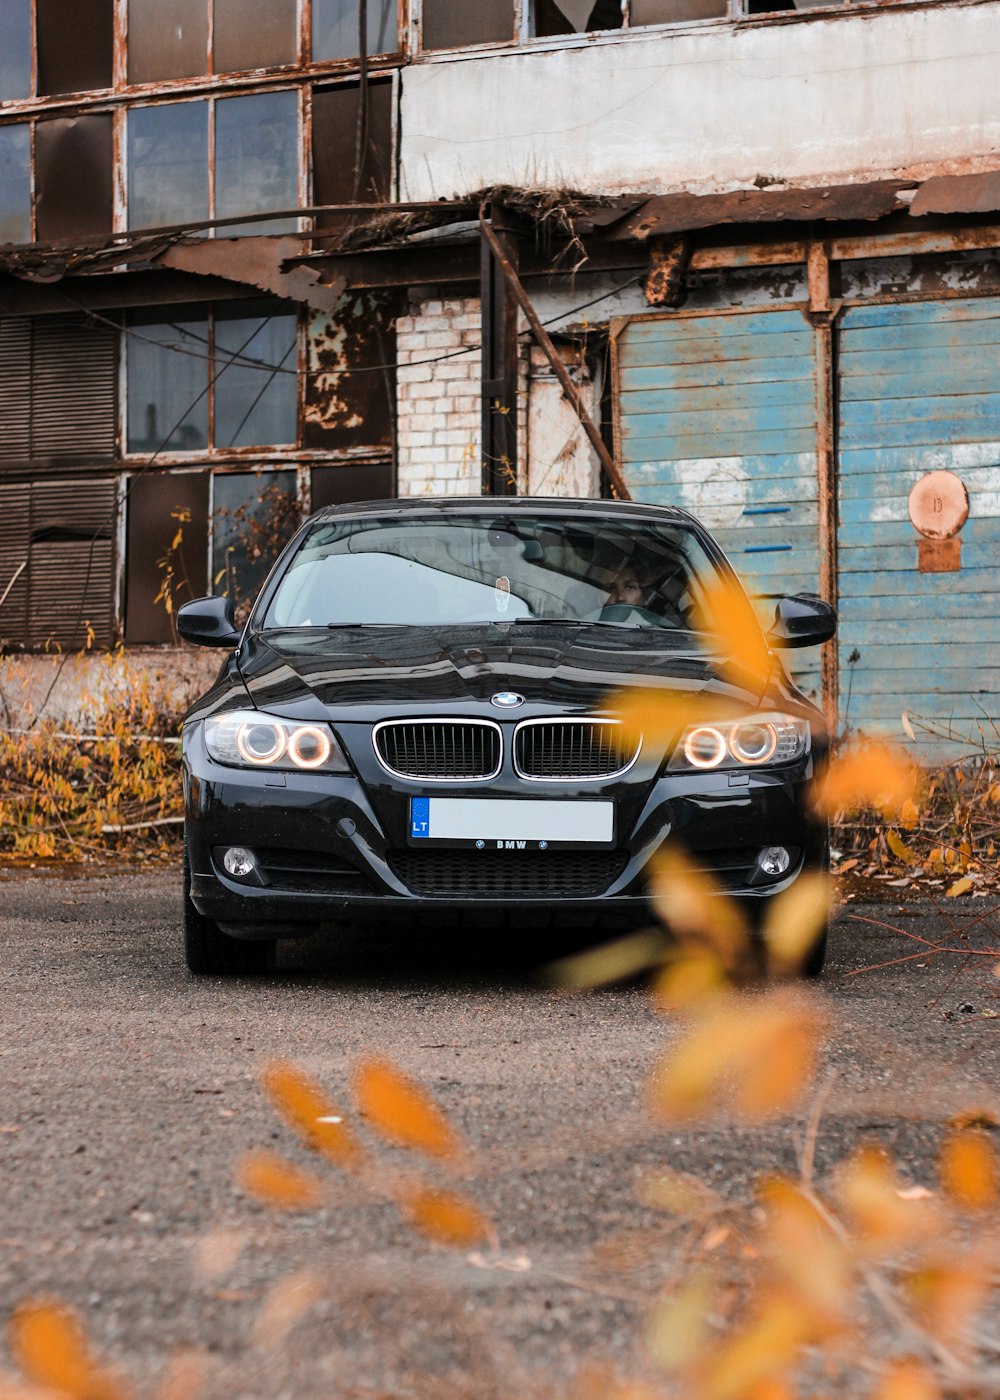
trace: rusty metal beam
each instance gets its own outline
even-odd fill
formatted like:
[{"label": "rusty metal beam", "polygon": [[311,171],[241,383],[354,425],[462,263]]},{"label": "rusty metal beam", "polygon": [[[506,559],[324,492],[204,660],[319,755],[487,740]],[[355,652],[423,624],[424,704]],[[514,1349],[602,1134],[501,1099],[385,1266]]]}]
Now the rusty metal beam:
[{"label": "rusty metal beam", "polygon": [[485,210],[480,210],[480,226],[484,236],[534,334],[600,461],[605,474],[618,499],[631,500],[630,493],[622,475],[612,457],[552,341],[540,320],[514,268],[485,216]]},{"label": "rusty metal beam", "polygon": [[[509,280],[484,233],[480,238],[481,376],[481,440],[482,494],[487,495],[515,495],[518,487],[517,395],[518,379],[518,306]],[[515,270],[518,256],[517,229],[509,226],[503,208],[495,206],[490,209],[489,226],[510,267]]]},{"label": "rusty metal beam", "polygon": [[[817,241],[809,246],[807,257],[809,296],[808,316],[813,326],[816,371],[817,467],[820,595],[835,608],[838,600],[838,494],[836,440],[836,391],[834,325],[840,307],[831,300],[829,252],[825,244]],[[821,648],[821,678],[822,706],[830,736],[837,732],[839,705],[839,653],[835,637]]]}]

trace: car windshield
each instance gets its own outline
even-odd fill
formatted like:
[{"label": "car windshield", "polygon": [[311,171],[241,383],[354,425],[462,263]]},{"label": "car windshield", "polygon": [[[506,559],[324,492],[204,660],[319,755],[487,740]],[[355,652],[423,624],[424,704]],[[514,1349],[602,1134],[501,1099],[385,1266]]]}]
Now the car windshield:
[{"label": "car windshield", "polygon": [[718,573],[695,532],[681,524],[611,521],[604,517],[565,519],[519,512],[502,513],[367,516],[317,524],[306,536],[281,579],[262,621],[264,629],[316,628],[365,624],[432,626],[529,621],[611,625],[691,631],[705,589],[718,581]]}]

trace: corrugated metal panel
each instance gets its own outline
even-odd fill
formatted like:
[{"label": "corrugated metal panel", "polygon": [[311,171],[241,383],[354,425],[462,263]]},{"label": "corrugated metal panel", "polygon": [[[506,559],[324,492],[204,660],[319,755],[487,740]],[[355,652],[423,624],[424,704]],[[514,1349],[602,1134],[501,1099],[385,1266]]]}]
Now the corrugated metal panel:
[{"label": "corrugated metal panel", "polygon": [[0,597],[7,595],[0,609],[0,643],[19,645],[25,641],[28,587],[28,573],[25,567],[7,593],[8,588],[20,567],[28,561],[29,537],[29,510],[30,488],[27,484],[0,485]]},{"label": "corrugated metal panel", "polygon": [[[623,473],[634,499],[686,507],[712,529],[752,593],[765,598],[798,591],[819,591],[816,366],[814,331],[798,311],[794,310],[640,319],[625,324],[617,339],[618,379],[616,402]],[[819,654],[794,653],[796,679],[810,694],[819,697]],[[761,612],[769,618],[774,612],[762,603]]]},{"label": "corrugated metal panel", "polygon": [[71,649],[83,646],[91,632],[97,645],[109,645],[113,642],[114,550],[116,507],[116,484],[113,477],[97,479],[34,483],[31,488],[27,642],[33,646],[51,645]]},{"label": "corrugated metal panel", "polygon": [[[840,678],[841,716],[851,727],[900,735],[903,709],[975,739],[981,724],[993,744],[998,731],[987,720],[1000,718],[1000,581],[996,569],[1000,551],[1000,299],[978,299],[858,308],[845,313],[840,336],[839,518]],[[918,535],[908,517],[908,497],[913,486],[926,472],[949,469],[964,481],[970,496],[970,516],[961,533],[961,569],[956,573],[919,572]],[[920,735],[917,746],[925,755],[958,753],[961,745]]]},{"label": "corrugated metal panel", "polygon": [[34,460],[85,460],[93,462],[114,460],[116,431],[117,331],[105,325],[89,322],[83,317],[38,317],[33,323],[32,369],[32,456]]},{"label": "corrugated metal panel", "polygon": [[30,384],[31,380],[30,339],[31,321],[26,318],[0,317],[0,463],[27,461],[30,451]]}]

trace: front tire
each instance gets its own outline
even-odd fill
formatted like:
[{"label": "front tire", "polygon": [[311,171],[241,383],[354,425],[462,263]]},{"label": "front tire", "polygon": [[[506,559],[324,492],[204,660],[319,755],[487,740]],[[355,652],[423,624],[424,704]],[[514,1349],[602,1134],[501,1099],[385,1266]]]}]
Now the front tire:
[{"label": "front tire", "polygon": [[253,975],[268,972],[274,967],[275,945],[273,940],[245,941],[232,938],[222,932],[214,922],[195,908],[190,894],[191,878],[188,848],[185,840],[183,856],[183,918],[185,957],[189,971],[197,975]]}]

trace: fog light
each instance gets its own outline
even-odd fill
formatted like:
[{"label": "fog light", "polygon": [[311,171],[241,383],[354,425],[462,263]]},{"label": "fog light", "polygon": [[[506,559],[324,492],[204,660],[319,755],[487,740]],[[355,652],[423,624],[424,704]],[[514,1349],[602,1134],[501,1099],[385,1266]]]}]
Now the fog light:
[{"label": "fog light", "polygon": [[252,851],[243,847],[233,847],[226,850],[223,857],[223,866],[227,873],[235,879],[245,879],[256,871],[256,862]]},{"label": "fog light", "polygon": [[769,876],[779,876],[785,873],[789,868],[791,861],[789,852],[784,847],[769,847],[761,850],[758,856],[758,866],[763,873]]}]

